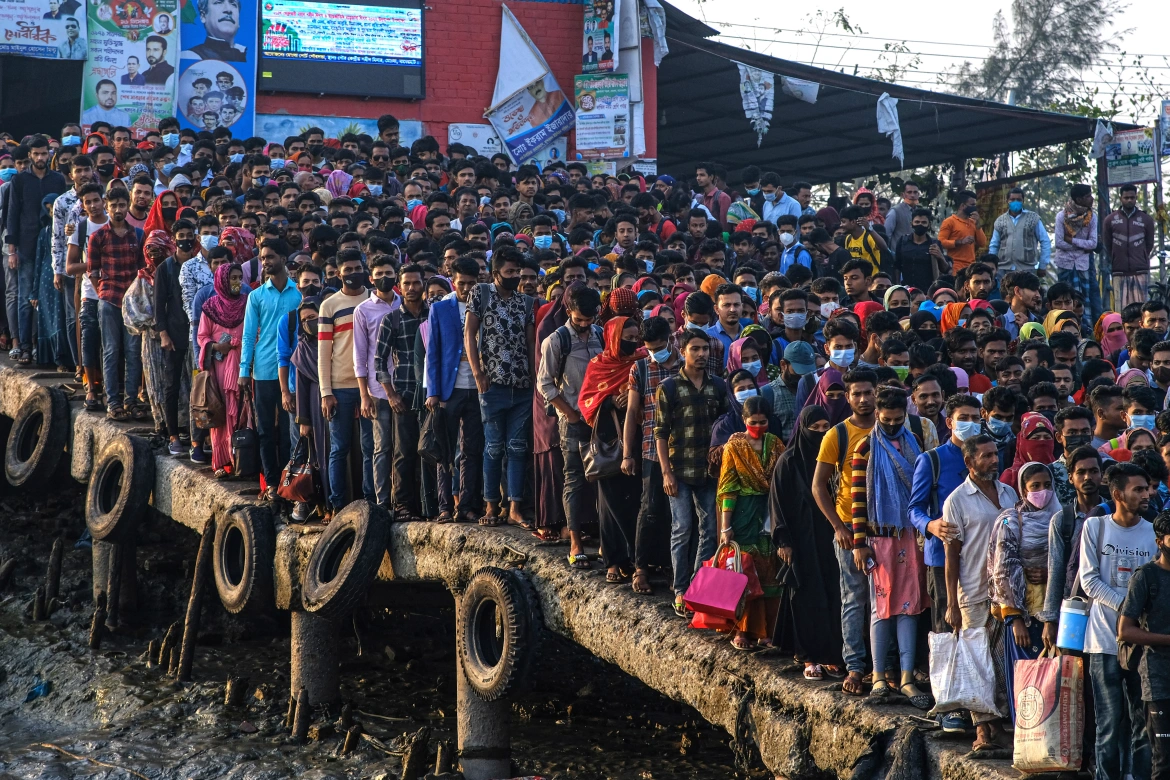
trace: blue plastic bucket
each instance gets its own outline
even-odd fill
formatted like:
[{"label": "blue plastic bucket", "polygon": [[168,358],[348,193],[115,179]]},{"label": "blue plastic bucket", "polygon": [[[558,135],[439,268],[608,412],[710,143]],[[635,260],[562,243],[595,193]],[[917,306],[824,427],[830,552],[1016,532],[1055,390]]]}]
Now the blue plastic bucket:
[{"label": "blue plastic bucket", "polygon": [[1061,607],[1057,639],[1056,643],[1058,647],[1068,650],[1084,651],[1086,629],[1088,620],[1089,604],[1080,597],[1064,600]]}]

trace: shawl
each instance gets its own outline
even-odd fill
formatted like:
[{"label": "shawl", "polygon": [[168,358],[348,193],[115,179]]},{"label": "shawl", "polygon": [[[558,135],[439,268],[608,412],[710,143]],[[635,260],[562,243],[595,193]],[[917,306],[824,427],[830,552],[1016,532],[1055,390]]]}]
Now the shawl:
[{"label": "shawl", "polygon": [[822,408],[831,426],[835,426],[850,416],[851,411],[845,398],[831,400],[827,399],[827,393],[834,385],[844,389],[842,375],[835,369],[826,367],[817,383],[807,403],[816,405]]},{"label": "shawl", "polygon": [[1110,333],[1108,329],[1112,324],[1122,324],[1122,317],[1118,312],[1107,311],[1098,318],[1093,331],[1094,338],[1100,345],[1107,360],[1124,348],[1128,342],[1123,328]]},{"label": "shawl", "polygon": [[346,197],[354,178],[347,172],[336,170],[329,174],[324,186],[332,197]]},{"label": "shawl", "polygon": [[1057,332],[1062,329],[1064,320],[1070,320],[1079,326],[1079,322],[1073,312],[1061,309],[1052,309],[1045,317],[1043,321],[1043,326],[1046,333],[1050,335]]},{"label": "shawl", "polygon": [[641,320],[638,304],[637,295],[632,289],[620,287],[609,292],[602,306],[597,319],[598,325],[605,325],[617,316],[632,317],[637,321]]},{"label": "shawl", "polygon": [[238,263],[224,263],[217,268],[214,275],[213,284],[215,293],[207,299],[203,306],[202,313],[224,328],[229,329],[237,327],[243,322],[247,299],[242,293],[232,295],[229,282],[229,277],[232,270],[243,270]]},{"label": "shawl", "polygon": [[732,434],[723,449],[722,460],[717,488],[717,500],[721,507],[725,499],[734,499],[741,495],[768,495],[774,470],[779,457],[785,449],[779,438],[770,433],[764,434],[762,451],[759,455],[752,447],[749,435],[745,432]]},{"label": "shawl", "polygon": [[1024,483],[1038,469],[1047,470],[1051,476],[1052,471],[1049,466],[1036,462],[1028,462],[1022,466],[1017,483],[1012,486],[1017,488],[1019,499],[1015,505],[1002,511],[994,525],[989,544],[987,569],[988,581],[993,604],[1026,614],[1026,583],[1025,568],[1047,568],[1048,532],[1052,517],[1061,511],[1061,505],[1054,489],[1045,507],[1036,507],[1027,500]]},{"label": "shawl", "polygon": [[1036,338],[1047,341],[1047,332],[1041,323],[1034,322],[1028,322],[1019,328],[1019,340],[1021,341]]},{"label": "shawl", "polygon": [[[749,338],[742,336],[731,344],[728,352],[727,369],[729,376],[737,370],[743,369],[742,356],[741,358],[742,348],[749,342]],[[761,353],[761,368],[755,378],[756,379],[757,387],[761,387],[770,381],[766,371],[763,367],[764,359]],[[754,339],[751,339],[752,346],[756,346]]]},{"label": "shawl", "polygon": [[763,364],[763,370],[767,375],[769,381],[779,378],[782,372],[779,366],[771,363],[773,348],[773,340],[766,328],[759,324],[754,323],[744,328],[741,332],[741,337],[750,337],[755,341],[761,356],[761,360]]},{"label": "shawl", "polygon": [[865,322],[869,315],[878,311],[884,311],[884,305],[875,301],[856,303],[853,307],[853,312],[859,320],[860,324],[860,329],[861,346],[866,347],[868,340],[868,334],[865,328]]},{"label": "shawl", "polygon": [[879,224],[884,225],[884,218],[881,216],[877,206],[877,196],[870,190],[864,187],[860,187],[855,193],[852,201],[855,206],[861,195],[869,195],[871,203],[871,209],[867,217],[871,224]]},{"label": "shawl", "polygon": [[578,398],[578,405],[585,422],[591,426],[595,425],[598,413],[605,399],[615,395],[628,388],[631,367],[635,361],[647,356],[647,351],[643,346],[628,356],[621,354],[621,334],[630,318],[625,316],[616,316],[605,323],[603,336],[604,348],[600,354],[592,358],[587,366]]},{"label": "shawl", "polygon": [[242,266],[256,255],[256,245],[255,238],[251,232],[245,229],[236,227],[226,227],[221,231],[220,244],[228,247],[231,251],[234,262]]},{"label": "shawl", "polygon": [[1089,207],[1082,206],[1069,199],[1064,207],[1064,229],[1066,241],[1071,241],[1079,231],[1087,226],[1092,217],[1092,209]]},{"label": "shawl", "polygon": [[299,323],[301,310],[310,309],[319,312],[321,300],[318,296],[303,299],[297,310],[289,315],[297,317],[298,321],[298,331],[297,345],[290,358],[290,362],[297,371],[313,382],[319,384],[318,363],[318,348],[319,344],[317,338],[310,338]]},{"label": "shawl", "polygon": [[944,334],[949,330],[958,327],[962,312],[968,306],[967,302],[959,302],[944,304],[942,311],[940,322],[940,333]]},{"label": "shawl", "polygon": [[143,278],[153,283],[153,279],[156,268],[154,261],[146,250],[158,247],[165,250],[168,257],[175,253],[176,247],[174,242],[166,231],[161,229],[149,231],[145,240],[143,253],[144,265],[138,272],[139,278]]},{"label": "shawl", "polygon": [[1124,388],[1136,378],[1140,377],[1145,380],[1146,374],[1144,370],[1131,368],[1120,374],[1115,383],[1120,387]]},{"label": "shawl", "polygon": [[1055,461],[1054,450],[1055,443],[1053,439],[1043,440],[1036,440],[1029,438],[1031,434],[1040,429],[1047,430],[1052,437],[1054,428],[1044,415],[1034,412],[1027,412],[1022,416],[1020,431],[1016,439],[1015,457],[1012,466],[1005,470],[999,481],[1014,488],[1017,484],[1021,470],[1027,463],[1036,462],[1048,465]]},{"label": "shawl", "polygon": [[[866,493],[868,518],[871,525],[878,528],[903,530],[913,528],[909,518],[909,502],[915,461],[922,452],[917,440],[906,425],[902,426],[896,436],[890,437],[879,425],[875,425],[869,437],[870,452],[866,470]],[[892,444],[896,439],[902,451]]]},{"label": "shawl", "polygon": [[[143,226],[143,233],[148,236],[151,235],[152,231],[158,230],[169,232],[171,225],[167,225],[162,213],[162,202],[165,195],[171,195],[175,200],[181,210],[182,204],[177,195],[169,189],[167,189],[157,195],[149,211]],[[172,224],[178,217],[176,212],[175,220],[172,220]]]}]

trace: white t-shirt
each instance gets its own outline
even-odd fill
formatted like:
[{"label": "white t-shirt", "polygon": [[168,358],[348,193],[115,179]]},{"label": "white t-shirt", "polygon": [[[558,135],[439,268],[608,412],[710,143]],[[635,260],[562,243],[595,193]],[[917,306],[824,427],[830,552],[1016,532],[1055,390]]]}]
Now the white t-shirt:
[{"label": "white t-shirt", "polygon": [[[454,387],[458,389],[475,389],[477,388],[467,355],[465,350],[461,350],[461,359]],[[458,303],[461,322],[465,328],[466,322],[467,304],[463,302]]]},{"label": "white t-shirt", "polygon": [[1118,524],[1111,515],[1087,518],[1082,531],[1080,559],[1078,575],[1081,586],[1092,601],[1086,633],[1085,652],[1116,655],[1118,611],[1127,593],[1129,581],[1136,570],[1153,559],[1158,553],[1152,523],[1143,519],[1128,529]]},{"label": "white t-shirt", "polygon": [[[90,281],[88,272],[82,275],[82,299],[99,301],[95,288]],[[106,221],[98,225],[90,221],[88,225],[87,238],[91,236],[108,225],[108,217]],[[75,246],[80,246],[80,221],[77,228],[68,238],[68,244]],[[82,257],[84,261],[87,254],[87,246],[81,246]]]}]

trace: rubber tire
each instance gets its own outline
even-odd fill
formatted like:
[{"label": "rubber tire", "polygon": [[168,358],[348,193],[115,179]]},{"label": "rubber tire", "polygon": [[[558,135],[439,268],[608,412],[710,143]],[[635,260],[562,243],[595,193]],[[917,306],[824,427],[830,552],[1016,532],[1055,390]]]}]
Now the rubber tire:
[{"label": "rubber tire", "polygon": [[116,542],[133,539],[139,519],[147,509],[155,481],[156,464],[154,454],[146,439],[120,433],[109,440],[95,461],[88,483],[85,509],[86,523],[92,537],[97,541]]},{"label": "rubber tire", "polygon": [[232,614],[269,612],[275,608],[274,584],[275,532],[271,515],[263,509],[245,506],[235,508],[219,516],[216,521],[213,551],[213,572],[216,590],[225,609]]},{"label": "rubber tire", "polygon": [[8,483],[14,487],[36,488],[48,485],[64,454],[69,434],[69,408],[67,398],[61,390],[55,388],[37,387],[21,404],[8,435],[4,458],[5,472]]},{"label": "rubber tire", "polygon": [[388,545],[391,519],[387,511],[364,499],[351,503],[334,516],[314,548],[302,576],[302,601],[305,611],[332,619],[346,616],[363,600],[379,569]]},{"label": "rubber tire", "polygon": [[[473,574],[462,594],[457,611],[457,647],[467,681],[482,700],[492,701],[521,689],[528,681],[539,643],[541,623],[534,593],[519,571],[487,567]],[[497,634],[502,628],[502,645],[497,648],[485,632]]]}]

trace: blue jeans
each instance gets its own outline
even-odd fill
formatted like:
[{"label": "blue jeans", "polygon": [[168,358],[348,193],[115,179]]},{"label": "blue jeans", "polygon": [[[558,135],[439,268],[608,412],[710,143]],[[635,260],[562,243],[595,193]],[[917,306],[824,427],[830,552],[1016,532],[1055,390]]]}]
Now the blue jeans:
[{"label": "blue jeans", "polygon": [[[102,365],[107,407],[118,406],[137,401],[142,375],[142,358],[141,337],[132,335],[125,329],[121,308],[103,300],[99,304],[102,341]],[[125,371],[125,402],[123,398],[122,370],[124,364]]]},{"label": "blue jeans", "polygon": [[1137,671],[1129,672],[1122,670],[1116,656],[1102,653],[1089,653],[1089,664],[1096,724],[1096,763],[1095,780],[1122,780],[1129,774],[1136,780],[1149,778],[1151,774],[1151,750],[1142,700],[1140,675]]},{"label": "blue jeans", "polygon": [[716,504],[717,482],[709,478],[701,486],[678,481],[678,495],[669,497],[671,516],[670,551],[673,574],[673,590],[678,595],[685,594],[695,571],[708,559],[715,554],[718,537],[716,526]]},{"label": "blue jeans", "polygon": [[507,498],[512,501],[522,501],[529,446],[528,439],[532,416],[532,390],[493,384],[479,398],[485,441],[483,464],[483,500],[495,503],[501,500],[499,489],[504,457],[507,453]]},{"label": "blue jeans", "polygon": [[[329,477],[329,487],[328,506],[336,512],[345,506],[348,458],[352,442],[353,423],[360,406],[360,391],[356,388],[334,389],[333,394],[337,401],[334,417],[328,422],[330,435],[330,449],[328,469]],[[371,421],[365,418],[358,417],[360,444],[363,456],[362,491],[364,497],[373,502],[375,495],[372,472],[373,436]]]},{"label": "blue jeans", "polygon": [[[872,577],[868,577],[871,608],[870,625],[870,638],[874,672],[885,672],[889,658],[890,642],[896,637],[900,671],[905,672],[913,672],[916,656],[917,628],[917,615],[894,615],[886,619],[879,618],[873,606],[876,602],[874,595],[874,582]],[[893,684],[896,689],[901,684],[899,680]]]},{"label": "blue jeans", "polygon": [[843,658],[847,671],[864,673],[866,654],[864,628],[868,613],[869,579],[855,567],[852,550],[844,550],[834,541],[833,547],[839,566],[839,573],[841,604],[841,620],[843,643]]},{"label": "blue jeans", "polygon": [[65,340],[74,366],[78,367],[82,366],[81,357],[77,340],[77,312],[74,304],[76,277],[65,275],[62,280],[62,309],[61,314]]},{"label": "blue jeans", "polygon": [[[82,366],[96,368],[102,364],[102,342],[100,320],[100,301],[89,299],[83,299],[80,313],[81,323],[81,356]],[[90,381],[95,381],[98,377],[90,377]]]},{"label": "blue jeans", "polygon": [[5,275],[6,281],[5,300],[10,333],[14,340],[18,340],[20,347],[25,350],[32,350],[32,324],[34,313],[30,300],[37,294],[36,264],[34,257],[18,251],[18,269],[11,269],[5,263]]}]

